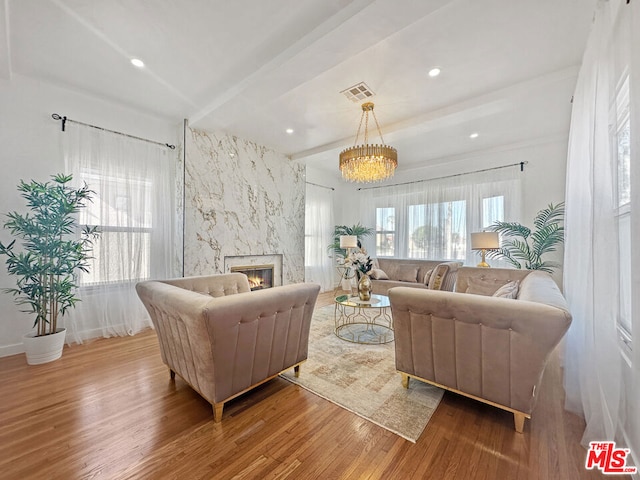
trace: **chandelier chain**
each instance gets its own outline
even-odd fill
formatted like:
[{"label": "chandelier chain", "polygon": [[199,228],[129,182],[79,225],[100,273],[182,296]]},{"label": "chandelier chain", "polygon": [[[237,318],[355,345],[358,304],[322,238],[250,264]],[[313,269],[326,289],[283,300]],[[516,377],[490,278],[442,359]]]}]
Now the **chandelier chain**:
[{"label": "chandelier chain", "polygon": [[[363,109],[361,116],[359,125],[357,130],[356,135],[354,142],[354,148],[357,144],[358,140],[362,127],[362,124],[365,116],[365,112]],[[366,130],[367,128],[365,124],[365,126],[365,138],[366,138]],[[365,139],[365,143],[366,143],[366,139]]]},{"label": "chandelier chain", "polygon": [[381,131],[376,115],[374,110],[371,111],[372,114],[377,128],[378,134],[381,140],[382,145],[386,145],[385,144]]},{"label": "chandelier chain", "polygon": [[369,115],[369,111],[363,111],[363,114],[365,114],[365,125],[364,140],[364,144],[367,145],[368,143],[368,129]]}]

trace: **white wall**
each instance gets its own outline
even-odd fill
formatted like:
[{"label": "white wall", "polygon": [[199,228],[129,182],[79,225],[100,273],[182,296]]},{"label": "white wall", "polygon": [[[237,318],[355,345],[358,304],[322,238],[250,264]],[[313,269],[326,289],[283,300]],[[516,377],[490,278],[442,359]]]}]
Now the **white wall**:
[{"label": "white wall", "polygon": [[[306,169],[306,181],[327,187],[334,188],[333,196],[334,198],[334,220],[336,225],[352,224],[348,213],[353,210],[347,202],[351,200],[344,197],[349,197],[350,193],[346,187],[346,183],[338,173],[328,171],[324,169],[319,169],[307,164]],[[336,171],[338,163],[337,158],[335,159]]]},{"label": "white wall", "polygon": [[317,168],[308,165],[306,168],[306,180],[322,186],[334,188],[333,196],[334,198],[334,221],[335,225],[344,225],[351,226],[356,224],[360,221],[359,202],[356,189],[363,184],[355,184],[343,180],[338,169],[338,160],[336,156],[334,163],[336,168],[335,172]]},{"label": "white wall", "polygon": [[[11,80],[0,79],[0,163],[2,170],[0,181],[0,223],[4,224],[6,212],[24,209],[24,204],[15,187],[21,179],[28,181],[32,179],[44,181],[51,175],[64,172],[64,163],[61,149],[63,132],[61,132],[60,123],[53,120],[50,114],[55,113],[74,119],[106,128],[168,143],[177,143],[176,126],[177,122],[144,114],[120,105],[18,76],[14,76]],[[32,316],[20,312],[8,294],[0,293],[0,357],[22,352],[22,335],[30,330],[33,320]],[[0,258],[0,289],[15,287],[14,278],[8,276],[4,267],[4,258]],[[6,243],[11,240],[10,233],[0,227],[0,240]]]}]

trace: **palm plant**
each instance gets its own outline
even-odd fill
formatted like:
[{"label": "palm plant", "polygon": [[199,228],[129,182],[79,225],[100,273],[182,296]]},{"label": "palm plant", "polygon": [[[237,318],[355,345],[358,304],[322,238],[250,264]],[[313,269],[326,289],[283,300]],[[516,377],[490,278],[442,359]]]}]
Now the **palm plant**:
[{"label": "palm plant", "polygon": [[488,229],[500,233],[503,237],[501,248],[486,253],[492,258],[503,257],[516,268],[520,269],[539,270],[553,274],[553,269],[560,267],[560,263],[544,260],[543,255],[555,251],[557,246],[564,243],[564,228],[561,224],[564,216],[564,201],[555,205],[551,204],[546,208],[538,212],[534,219],[535,231],[517,222],[495,222]]},{"label": "palm plant", "polygon": [[375,229],[363,226],[359,223],[352,226],[340,225],[336,225],[334,229],[334,238],[332,243],[328,246],[328,250],[334,253],[338,257],[346,258],[347,254],[345,249],[340,248],[340,237],[345,235],[356,236],[358,237],[358,247],[361,247],[360,238],[372,235],[375,233]]},{"label": "palm plant", "polygon": [[53,182],[20,182],[18,189],[31,211],[23,215],[16,212],[9,212],[4,227],[10,230],[12,235],[22,240],[22,251],[15,253],[16,239],[5,245],[0,241],[0,254],[5,256],[8,273],[17,277],[17,287],[4,290],[14,296],[17,304],[29,306],[25,311],[36,315],[34,325],[37,337],[57,332],[58,317],[63,315],[78,302],[75,292],[77,288],[75,274],[79,271],[87,272],[92,244],[98,234],[97,227],[84,227],[78,239],[76,235],[77,223],[75,216],[91,199],[92,191],[85,185],[77,190],[69,186],[72,176],[59,174],[53,177]]}]

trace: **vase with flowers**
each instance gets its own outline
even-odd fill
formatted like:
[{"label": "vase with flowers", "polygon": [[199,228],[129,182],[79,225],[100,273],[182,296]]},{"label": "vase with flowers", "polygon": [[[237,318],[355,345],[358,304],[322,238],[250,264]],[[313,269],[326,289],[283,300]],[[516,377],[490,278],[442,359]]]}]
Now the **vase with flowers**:
[{"label": "vase with flowers", "polygon": [[365,301],[369,301],[371,298],[371,290],[372,286],[370,278],[368,274],[372,268],[373,263],[371,259],[367,254],[366,250],[362,248],[349,254],[344,263],[351,266],[355,270],[358,280],[358,295],[360,300]]}]

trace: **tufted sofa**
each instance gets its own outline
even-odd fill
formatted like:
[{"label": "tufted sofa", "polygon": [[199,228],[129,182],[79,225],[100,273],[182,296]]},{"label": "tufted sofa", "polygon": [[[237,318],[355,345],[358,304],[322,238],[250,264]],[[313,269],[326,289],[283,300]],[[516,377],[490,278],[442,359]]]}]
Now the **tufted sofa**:
[{"label": "tufted sofa", "polygon": [[386,258],[379,258],[374,260],[374,267],[370,273],[372,281],[372,293],[376,294],[387,295],[389,290],[394,287],[401,286],[422,289],[430,289],[453,290],[457,276],[457,270],[463,262],[450,262],[439,260],[404,259]]},{"label": "tufted sofa", "polygon": [[256,386],[273,378],[283,371],[293,368],[299,375],[299,366],[307,359],[310,322],[320,286],[313,284],[295,284],[251,292],[246,274],[232,273],[158,281],[146,281],[137,284],[136,290],[152,319],[158,338],[163,362],[169,367],[172,380],[177,374],[212,405],[216,423],[221,420],[224,403]]},{"label": "tufted sofa", "polygon": [[[454,292],[399,287],[390,290],[389,295],[394,323],[396,367],[401,374],[403,384],[407,389],[411,377],[501,408],[513,413],[516,431],[523,432],[525,418],[531,418],[544,369],[549,356],[570,326],[571,318],[566,302],[551,276],[545,272],[509,269],[460,267]],[[516,298],[493,297],[499,290]]]}]

